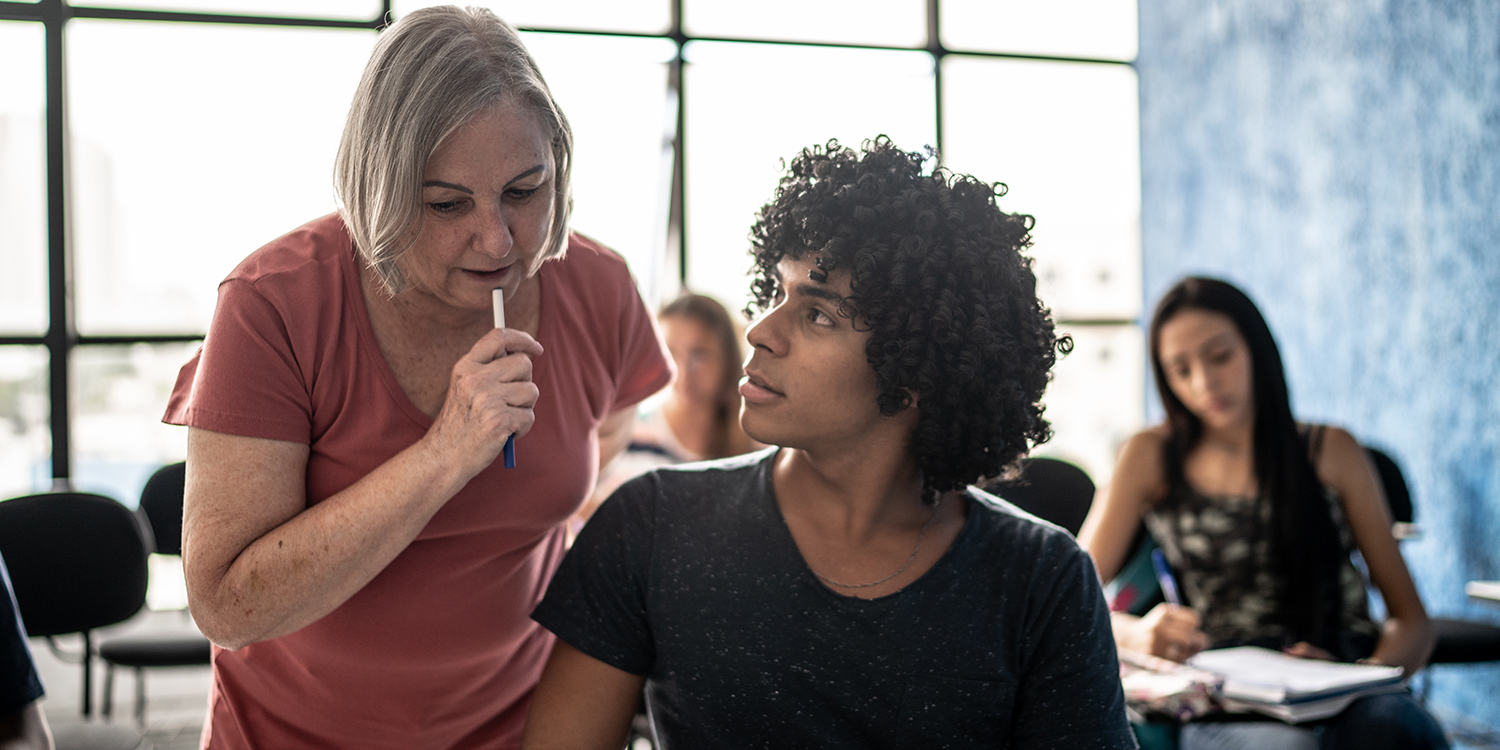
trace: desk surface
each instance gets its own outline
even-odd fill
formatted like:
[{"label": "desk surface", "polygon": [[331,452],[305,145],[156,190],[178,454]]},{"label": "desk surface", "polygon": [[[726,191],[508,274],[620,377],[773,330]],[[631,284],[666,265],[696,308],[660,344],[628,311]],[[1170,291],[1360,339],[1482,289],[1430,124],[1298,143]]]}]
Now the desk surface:
[{"label": "desk surface", "polygon": [[1466,593],[1469,597],[1493,602],[1500,603],[1500,581],[1470,581],[1465,588]]}]

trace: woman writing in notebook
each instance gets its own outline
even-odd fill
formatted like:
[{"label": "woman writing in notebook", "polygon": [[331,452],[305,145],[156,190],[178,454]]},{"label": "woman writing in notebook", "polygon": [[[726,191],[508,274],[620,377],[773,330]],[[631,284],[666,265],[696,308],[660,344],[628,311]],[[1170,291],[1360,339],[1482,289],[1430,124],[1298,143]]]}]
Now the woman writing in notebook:
[{"label": "woman writing in notebook", "polygon": [[[1106,582],[1120,572],[1142,519],[1175,570],[1186,606],[1162,604],[1142,617],[1113,615],[1117,646],[1180,661],[1207,647],[1254,645],[1277,648],[1299,657],[1397,665],[1412,673],[1424,665],[1433,645],[1429,620],[1390,531],[1391,520],[1378,479],[1361,446],[1342,428],[1297,423],[1292,416],[1279,352],[1266,323],[1250,299],[1234,286],[1215,279],[1187,278],[1169,290],[1158,305],[1149,334],[1153,369],[1167,422],[1137,434],[1122,447],[1115,475],[1079,534]],[[1440,729],[1407,694],[1364,698],[1320,730],[1269,723],[1209,723],[1184,727],[1182,748],[1239,747],[1248,740],[1260,747],[1318,747],[1318,733],[1325,747],[1444,747]],[[1383,625],[1374,624],[1367,611],[1364,580],[1349,558],[1358,549],[1390,612]],[[1367,744],[1366,732],[1388,744]]]}]

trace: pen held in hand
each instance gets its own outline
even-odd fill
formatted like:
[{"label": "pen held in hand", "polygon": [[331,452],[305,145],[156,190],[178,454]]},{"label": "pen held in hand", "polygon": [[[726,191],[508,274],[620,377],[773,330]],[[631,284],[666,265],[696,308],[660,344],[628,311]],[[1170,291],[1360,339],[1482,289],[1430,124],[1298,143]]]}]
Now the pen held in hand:
[{"label": "pen held in hand", "polygon": [[1182,604],[1175,579],[1165,559],[1163,552],[1159,549],[1154,549],[1151,554],[1153,567],[1164,597],[1167,602],[1174,605]]},{"label": "pen held in hand", "polygon": [[[503,293],[502,288],[494,288],[492,292],[492,303],[494,327],[498,329],[506,328]],[[514,434],[508,436],[503,449],[503,465],[507,468],[515,468]]]}]

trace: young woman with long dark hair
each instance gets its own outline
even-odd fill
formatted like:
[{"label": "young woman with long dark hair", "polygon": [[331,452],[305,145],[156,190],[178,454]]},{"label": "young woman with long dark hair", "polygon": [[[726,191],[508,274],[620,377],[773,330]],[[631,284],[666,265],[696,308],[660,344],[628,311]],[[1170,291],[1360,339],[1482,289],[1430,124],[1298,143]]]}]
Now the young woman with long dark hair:
[{"label": "young woman with long dark hair", "polygon": [[[1399,665],[1411,674],[1425,665],[1433,644],[1429,620],[1391,532],[1391,519],[1376,473],[1361,446],[1341,428],[1298,422],[1293,418],[1280,355],[1269,328],[1251,300],[1236,287],[1216,279],[1190,277],[1171,288],[1158,305],[1149,331],[1152,365],[1166,421],[1134,436],[1122,447],[1114,477],[1093,508],[1079,536],[1107,582],[1119,572],[1143,520],[1178,575],[1185,605],[1162,604],[1141,618],[1117,613],[1112,620],[1117,646],[1182,662],[1204,648],[1249,645],[1277,648],[1299,657]],[[1446,747],[1436,723],[1406,693],[1362,699],[1321,729],[1260,722],[1191,724],[1183,732],[1183,747],[1286,747],[1333,747]],[[1384,623],[1377,625],[1367,612],[1364,580],[1349,558],[1357,549],[1389,611]]]}]

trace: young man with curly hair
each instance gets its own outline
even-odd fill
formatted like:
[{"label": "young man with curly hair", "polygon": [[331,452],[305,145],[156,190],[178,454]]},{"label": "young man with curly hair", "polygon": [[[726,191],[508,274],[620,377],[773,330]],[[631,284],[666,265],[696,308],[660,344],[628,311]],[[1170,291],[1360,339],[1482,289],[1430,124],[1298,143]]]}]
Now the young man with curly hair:
[{"label": "young man with curly hair", "polygon": [[659,747],[886,747],[1132,748],[1108,616],[1090,559],[1067,534],[967,485],[1001,471],[1050,434],[1040,402],[1059,343],[1025,256],[1032,218],[1000,211],[994,187],[968,177],[923,171],[924,154],[903,152],[882,137],[856,152],[833,143],[801,152],[752,229],[756,271],[742,422],[746,433],[774,448],[750,456],[656,471],[621,487],[587,525],[532,616],[559,637],[532,705],[525,748],[619,748],[643,687]]}]

